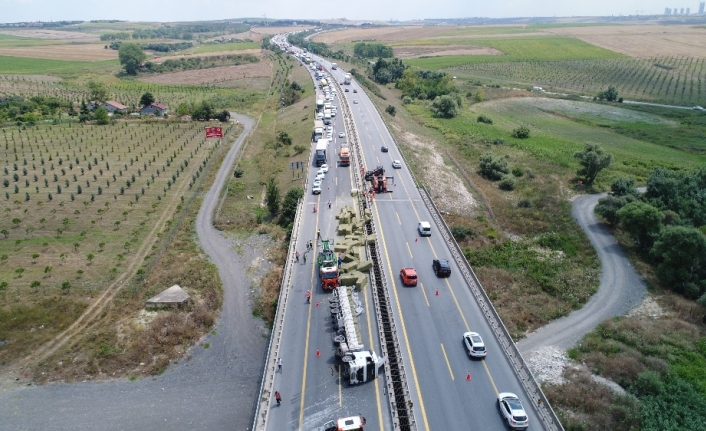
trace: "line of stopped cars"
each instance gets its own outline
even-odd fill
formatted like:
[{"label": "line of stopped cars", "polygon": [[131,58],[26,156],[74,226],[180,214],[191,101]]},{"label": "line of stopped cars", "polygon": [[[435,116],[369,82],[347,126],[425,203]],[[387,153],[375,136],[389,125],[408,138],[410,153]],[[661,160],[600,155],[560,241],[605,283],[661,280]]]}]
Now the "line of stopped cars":
[{"label": "line of stopped cars", "polygon": [[[521,400],[514,393],[506,392],[502,392],[497,395],[498,408],[504,420],[511,429],[526,429],[529,425],[529,419],[523,407]],[[480,333],[468,331],[464,333],[462,337],[463,344],[469,357],[481,359],[485,358],[487,354],[487,350]],[[440,278],[445,277],[450,277],[452,272],[450,262],[446,259],[434,259],[432,262],[432,268],[436,276]],[[400,271],[400,278],[404,286],[416,286],[418,282],[418,275],[416,269],[411,267],[403,267]],[[417,229],[420,236],[431,236],[431,225],[427,222],[420,222]]]}]

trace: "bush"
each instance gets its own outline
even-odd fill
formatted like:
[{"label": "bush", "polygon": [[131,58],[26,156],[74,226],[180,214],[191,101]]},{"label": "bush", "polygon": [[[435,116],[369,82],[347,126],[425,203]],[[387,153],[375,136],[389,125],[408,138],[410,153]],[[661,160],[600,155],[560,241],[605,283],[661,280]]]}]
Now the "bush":
[{"label": "bush", "polygon": [[530,137],[530,129],[525,126],[521,126],[515,129],[514,129],[512,133],[512,137],[518,139],[526,139]]},{"label": "bush", "polygon": [[495,181],[502,179],[504,175],[511,173],[506,160],[506,159],[500,156],[496,156],[491,153],[486,153],[480,157],[480,167],[479,174],[490,180]]},{"label": "bush", "polygon": [[450,229],[453,236],[457,241],[461,241],[467,238],[471,237],[475,237],[476,233],[471,228],[464,226],[454,226]]},{"label": "bush", "polygon": [[394,106],[390,105],[389,104],[385,110],[389,115],[394,116],[395,116],[396,112],[396,108]]},{"label": "bush", "polygon": [[495,139],[494,141],[493,139],[493,144],[496,145],[502,145],[506,142],[502,139]]},{"label": "bush", "polygon": [[293,155],[295,156],[303,153],[306,149],[305,145],[297,144],[293,146],[294,153]]},{"label": "bush", "polygon": [[516,185],[516,181],[514,177],[510,175],[505,175],[498,184],[499,188],[503,190],[510,191],[514,190]]},{"label": "bush", "polygon": [[524,176],[525,172],[523,168],[518,166],[512,169],[512,173],[514,176],[519,178],[520,177]]},{"label": "bush", "polygon": [[243,175],[244,171],[241,169],[240,168],[236,168],[234,171],[234,177],[237,178],[241,178]]},{"label": "bush", "polygon": [[528,199],[523,199],[519,201],[517,205],[520,208],[530,208],[531,206],[531,201]]},{"label": "bush", "polygon": [[437,117],[446,118],[452,118],[458,115],[458,106],[455,98],[447,95],[443,95],[435,98],[432,104],[432,110]]},{"label": "bush", "polygon": [[403,104],[407,105],[408,104],[412,103],[412,98],[408,96],[404,96],[402,99]]},{"label": "bush", "polygon": [[482,123],[489,124],[493,124],[493,123],[492,119],[485,115],[481,115],[477,117],[477,122]]}]

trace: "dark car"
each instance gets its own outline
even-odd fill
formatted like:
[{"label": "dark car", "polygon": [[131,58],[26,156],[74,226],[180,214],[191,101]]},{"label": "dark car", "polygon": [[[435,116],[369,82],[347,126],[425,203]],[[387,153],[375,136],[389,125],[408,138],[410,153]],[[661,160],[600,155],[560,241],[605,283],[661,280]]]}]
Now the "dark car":
[{"label": "dark car", "polygon": [[451,274],[451,269],[448,260],[444,259],[435,259],[432,264],[435,274],[439,277],[449,277]]},{"label": "dark car", "polygon": [[381,145],[381,152],[383,152],[387,153],[389,150],[387,146],[383,145],[382,147]]},{"label": "dark car", "polygon": [[357,93],[357,89],[355,89],[354,88],[353,93]]}]

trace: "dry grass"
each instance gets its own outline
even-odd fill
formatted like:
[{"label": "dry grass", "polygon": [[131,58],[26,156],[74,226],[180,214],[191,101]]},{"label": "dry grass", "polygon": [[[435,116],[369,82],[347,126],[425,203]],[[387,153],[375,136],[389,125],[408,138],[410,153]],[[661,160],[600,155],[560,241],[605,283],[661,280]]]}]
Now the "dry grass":
[{"label": "dry grass", "polygon": [[98,42],[100,39],[98,34],[93,34],[69,31],[61,31],[45,29],[25,29],[17,30],[1,29],[0,33],[5,34],[22,37],[43,39],[52,40],[64,40],[74,42]]},{"label": "dry grass", "polygon": [[261,49],[243,49],[245,50],[218,51],[210,52],[206,52],[198,54],[196,53],[192,53],[169,55],[161,55],[160,58],[149,60],[154,63],[159,64],[167,60],[175,60],[183,58],[200,58],[216,56],[223,56],[236,54],[243,55],[248,54],[255,55],[259,57],[261,56]]},{"label": "dry grass", "polygon": [[413,40],[430,38],[448,31],[450,27],[440,26],[400,26],[402,27],[396,26],[392,27],[356,28],[339,31],[326,32],[316,36],[312,39],[317,42],[332,43],[336,43],[367,40],[366,41],[376,40],[375,41],[393,42]]},{"label": "dry grass", "polygon": [[18,57],[62,60],[83,61],[98,61],[116,59],[118,58],[118,51],[110,49],[104,49],[104,45],[100,44],[68,44],[64,45],[54,45],[23,47],[0,47],[0,55]]},{"label": "dry grass", "polygon": [[446,45],[442,46],[434,45],[411,45],[407,46],[397,46],[393,48],[395,56],[402,59],[415,58],[426,56],[470,55],[503,55],[503,53],[496,49],[491,47],[463,45]]},{"label": "dry grass", "polygon": [[[218,84],[229,86],[233,85],[237,86],[246,85],[250,87],[265,90],[264,86],[269,84],[269,77],[271,76],[273,65],[269,60],[261,59],[259,63],[246,64],[235,66],[228,66],[168,73],[156,74],[139,79],[144,82],[164,84],[187,85],[195,85]],[[245,81],[243,82],[231,82],[233,81]]]},{"label": "dry grass", "polygon": [[589,43],[636,58],[675,57],[691,57],[702,58],[706,57],[706,28],[683,25],[671,25],[667,26],[655,25],[622,25],[620,26],[595,26],[554,28],[543,30],[550,33],[575,37]]}]

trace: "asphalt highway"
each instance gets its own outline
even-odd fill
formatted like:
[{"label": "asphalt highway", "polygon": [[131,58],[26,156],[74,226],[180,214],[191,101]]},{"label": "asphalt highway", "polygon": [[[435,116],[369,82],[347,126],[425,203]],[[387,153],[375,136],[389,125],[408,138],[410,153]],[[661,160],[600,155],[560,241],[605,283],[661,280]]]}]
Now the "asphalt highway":
[{"label": "asphalt highway", "polygon": [[[419,221],[432,221],[407,168],[393,169],[390,162],[403,159],[388,130],[374,106],[358,83],[354,82],[338,97],[345,97],[349,102],[361,142],[366,170],[383,165],[393,193],[376,195],[372,208],[380,242],[383,263],[397,326],[402,332],[398,334],[411,391],[417,427],[421,430],[440,430],[474,428],[488,430],[504,430],[506,426],[498,411],[496,396],[498,392],[513,392],[521,398],[529,416],[531,429],[543,429],[512,368],[502,351],[471,292],[454,261],[450,260],[453,275],[441,280],[433,274],[431,263],[434,258],[451,258],[450,252],[433,224],[431,237],[418,237],[416,228]],[[463,346],[462,334],[467,331],[479,332],[483,337],[489,353],[485,360],[470,360]],[[415,287],[403,287],[398,276],[401,267],[416,267],[420,283]],[[330,71],[336,81],[343,82],[344,71],[331,71],[329,61],[314,58]],[[319,214],[320,224],[334,226],[333,214],[328,215],[329,220]],[[382,144],[389,148],[388,154],[380,151]],[[308,194],[307,207],[313,198]],[[327,199],[326,190],[320,201]],[[297,322],[300,327],[309,323]],[[309,223],[307,229],[316,229]],[[364,410],[361,406],[353,411]]]}]

